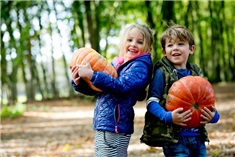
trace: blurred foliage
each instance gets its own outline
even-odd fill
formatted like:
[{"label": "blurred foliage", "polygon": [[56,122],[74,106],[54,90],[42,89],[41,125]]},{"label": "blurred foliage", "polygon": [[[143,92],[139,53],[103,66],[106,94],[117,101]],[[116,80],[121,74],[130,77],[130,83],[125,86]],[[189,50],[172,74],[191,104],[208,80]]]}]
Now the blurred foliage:
[{"label": "blurred foliage", "polygon": [[30,101],[78,97],[79,99],[84,98],[81,94],[74,92],[70,82],[71,78],[68,66],[72,55],[75,50],[81,47],[91,47],[111,61],[113,57],[118,55],[119,38],[123,28],[132,23],[146,24],[154,31],[153,60],[154,63],[162,57],[160,41],[161,33],[167,28],[171,21],[178,24],[186,26],[193,34],[195,38],[195,52],[190,58],[190,62],[196,63],[203,71],[205,75],[211,83],[235,81],[235,47],[234,43],[235,39],[235,3],[232,1],[192,1],[188,0],[174,1],[167,1],[163,0],[153,1],[136,0],[120,1],[105,1],[95,0],[87,1],[83,0],[75,1],[71,0],[43,1],[38,0],[32,1],[13,1],[5,0],[0,2],[1,16],[1,93],[1,104],[5,103],[12,104],[20,99],[18,97],[24,97],[24,101]]},{"label": "blurred foliage", "polygon": [[20,117],[26,110],[26,105],[22,103],[17,103],[9,106],[7,105],[3,105],[1,109],[1,118],[8,118],[12,119],[18,117]]}]

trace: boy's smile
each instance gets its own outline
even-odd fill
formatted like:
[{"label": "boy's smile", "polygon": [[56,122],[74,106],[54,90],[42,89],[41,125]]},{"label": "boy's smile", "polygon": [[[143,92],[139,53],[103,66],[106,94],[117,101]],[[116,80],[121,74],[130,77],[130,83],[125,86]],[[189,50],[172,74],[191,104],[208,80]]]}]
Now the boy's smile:
[{"label": "boy's smile", "polygon": [[188,60],[189,55],[193,54],[194,50],[194,46],[193,45],[190,49],[188,41],[182,41],[177,38],[172,38],[174,39],[167,39],[165,45],[165,52],[163,49],[163,54],[174,64],[175,68],[180,69],[184,69],[186,68],[186,64]]}]

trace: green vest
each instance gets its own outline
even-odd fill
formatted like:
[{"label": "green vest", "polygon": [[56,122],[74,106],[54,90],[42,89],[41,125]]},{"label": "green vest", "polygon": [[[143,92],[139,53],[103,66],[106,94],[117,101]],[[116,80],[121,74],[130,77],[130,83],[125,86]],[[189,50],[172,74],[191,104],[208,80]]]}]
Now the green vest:
[{"label": "green vest", "polygon": [[[140,138],[141,142],[154,147],[159,147],[163,146],[164,143],[169,142],[177,143],[178,142],[178,138],[181,127],[173,124],[168,124],[163,122],[158,118],[152,114],[148,111],[147,111],[145,115],[145,124],[142,137]],[[164,109],[165,107],[166,100],[168,92],[168,91],[173,83],[178,80],[177,72],[174,67],[169,60],[164,57],[156,63],[154,69],[154,73],[158,68],[162,71],[165,83],[163,98],[162,98],[159,103]],[[187,68],[191,70],[193,76],[203,76],[201,69],[196,65],[191,63],[187,63]],[[209,141],[207,132],[204,126],[203,126],[199,128],[199,130],[201,134],[202,140],[207,141]]]}]

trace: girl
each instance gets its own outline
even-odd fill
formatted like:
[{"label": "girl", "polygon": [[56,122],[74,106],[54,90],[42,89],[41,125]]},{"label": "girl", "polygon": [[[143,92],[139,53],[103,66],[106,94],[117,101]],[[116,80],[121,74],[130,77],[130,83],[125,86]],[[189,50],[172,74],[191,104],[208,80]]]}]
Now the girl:
[{"label": "girl", "polygon": [[134,24],[126,28],[120,43],[120,57],[115,57],[112,63],[118,72],[118,77],[114,78],[109,75],[99,71],[95,73],[91,68],[89,62],[85,65],[78,65],[71,68],[72,76],[73,80],[72,85],[75,90],[84,94],[89,95],[94,94],[81,78],[89,78],[93,85],[103,91],[102,93],[98,93],[98,96],[94,110],[93,127],[96,132],[95,139],[95,157],[104,157],[108,156],[117,157],[127,157],[128,155],[127,151],[131,135],[134,131],[134,111],[133,107],[139,98],[143,97],[143,93],[145,93],[145,89],[149,83],[153,67],[150,51],[153,49],[151,47],[153,43],[153,35],[151,30],[145,25]]}]

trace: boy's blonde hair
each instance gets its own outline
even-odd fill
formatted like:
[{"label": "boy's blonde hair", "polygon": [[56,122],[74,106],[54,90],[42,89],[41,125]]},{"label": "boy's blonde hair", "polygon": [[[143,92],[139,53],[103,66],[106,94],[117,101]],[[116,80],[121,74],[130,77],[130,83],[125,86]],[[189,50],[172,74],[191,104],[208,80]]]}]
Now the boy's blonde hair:
[{"label": "boy's blonde hair", "polygon": [[194,38],[191,32],[185,27],[180,25],[175,24],[173,25],[164,31],[161,37],[160,42],[161,40],[161,45],[164,51],[165,49],[165,44],[167,39],[171,40],[172,39],[176,37],[177,38],[181,40],[182,41],[188,41],[189,43],[190,49],[194,44]]},{"label": "boy's blonde hair", "polygon": [[143,48],[144,46],[143,52],[146,53],[150,53],[154,38],[153,40],[153,33],[151,29],[147,26],[142,24],[133,24],[129,26],[125,29],[125,30],[121,38],[120,43],[120,56],[124,56],[123,55],[125,51],[125,43],[127,40],[128,35],[130,31],[134,28],[136,28],[141,31],[144,37]]}]

